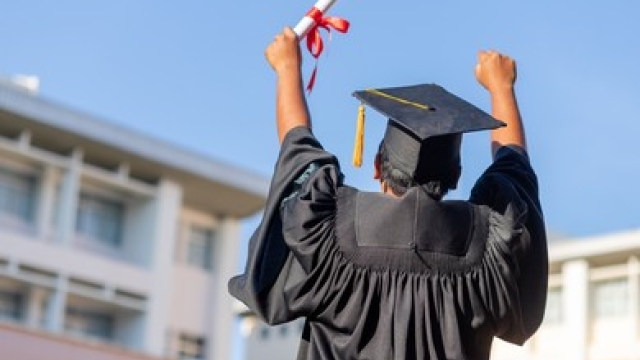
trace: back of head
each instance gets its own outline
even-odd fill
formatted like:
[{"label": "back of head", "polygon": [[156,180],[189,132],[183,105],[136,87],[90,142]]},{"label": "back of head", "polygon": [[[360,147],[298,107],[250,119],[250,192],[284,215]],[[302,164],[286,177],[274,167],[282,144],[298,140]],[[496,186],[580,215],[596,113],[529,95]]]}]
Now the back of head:
[{"label": "back of head", "polygon": [[448,190],[455,189],[461,173],[461,159],[460,154],[462,134],[447,134],[428,138],[424,140],[421,148],[418,165],[414,177],[419,185],[424,185],[434,182],[438,182],[444,195]]},{"label": "back of head", "polygon": [[449,134],[426,139],[420,144],[419,156],[413,174],[409,173],[403,163],[403,158],[394,147],[386,144],[384,139],[381,143],[378,152],[380,162],[381,180],[385,181],[396,195],[403,195],[410,187],[421,186],[433,199],[440,200],[451,189],[455,189],[461,172],[460,159],[461,134]]}]

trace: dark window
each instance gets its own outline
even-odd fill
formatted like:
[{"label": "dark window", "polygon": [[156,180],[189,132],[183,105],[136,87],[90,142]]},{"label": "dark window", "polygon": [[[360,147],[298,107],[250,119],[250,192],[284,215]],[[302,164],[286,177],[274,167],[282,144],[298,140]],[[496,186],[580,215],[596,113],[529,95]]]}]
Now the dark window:
[{"label": "dark window", "polygon": [[205,360],[205,338],[198,336],[194,336],[186,334],[181,334],[179,338],[179,342],[178,355],[181,360]]},{"label": "dark window", "polygon": [[91,194],[81,193],[78,205],[78,210],[76,222],[76,229],[78,233],[88,238],[117,248],[121,243],[124,214],[124,203],[115,200]]}]

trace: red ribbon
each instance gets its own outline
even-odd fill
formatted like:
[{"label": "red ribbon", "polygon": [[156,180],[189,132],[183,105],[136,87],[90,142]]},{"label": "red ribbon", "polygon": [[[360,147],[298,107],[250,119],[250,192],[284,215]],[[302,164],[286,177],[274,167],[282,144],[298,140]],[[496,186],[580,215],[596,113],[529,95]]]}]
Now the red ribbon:
[{"label": "red ribbon", "polygon": [[324,43],[320,31],[321,28],[327,31],[330,37],[331,29],[332,28],[342,33],[348,33],[350,23],[346,20],[338,17],[325,17],[322,11],[314,7],[305,15],[314,20],[314,25],[309,32],[307,36],[307,48],[311,55],[316,59],[316,63],[308,84],[306,90],[310,93],[314,87],[317,72],[318,60],[324,49]]}]

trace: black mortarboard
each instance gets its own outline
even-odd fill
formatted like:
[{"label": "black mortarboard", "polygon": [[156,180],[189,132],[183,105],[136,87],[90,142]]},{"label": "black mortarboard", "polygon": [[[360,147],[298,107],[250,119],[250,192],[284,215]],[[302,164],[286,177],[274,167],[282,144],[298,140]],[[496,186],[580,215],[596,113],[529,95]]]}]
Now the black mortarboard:
[{"label": "black mortarboard", "polygon": [[[460,161],[459,152],[462,133],[496,128],[505,125],[478,108],[435,84],[426,84],[382,89],[369,89],[355,92],[353,95],[367,105],[371,106],[389,119],[383,143],[393,166],[420,182],[426,177],[436,176],[438,171],[448,171],[451,166],[459,167]],[[363,125],[360,121],[359,128]]]}]

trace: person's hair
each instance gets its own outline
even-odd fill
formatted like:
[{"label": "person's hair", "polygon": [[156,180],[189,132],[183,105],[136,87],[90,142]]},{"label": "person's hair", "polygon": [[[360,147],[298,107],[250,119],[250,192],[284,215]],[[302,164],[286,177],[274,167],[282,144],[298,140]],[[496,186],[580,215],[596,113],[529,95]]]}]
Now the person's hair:
[{"label": "person's hair", "polygon": [[460,172],[460,168],[455,169],[455,175],[453,170],[441,178],[432,178],[420,183],[410,175],[394,167],[390,160],[386,149],[384,145],[384,141],[382,141],[379,146],[377,155],[379,159],[381,180],[392,190],[395,195],[400,196],[404,195],[410,187],[421,186],[429,196],[438,201],[440,201],[447,193],[449,189],[455,189]]}]

